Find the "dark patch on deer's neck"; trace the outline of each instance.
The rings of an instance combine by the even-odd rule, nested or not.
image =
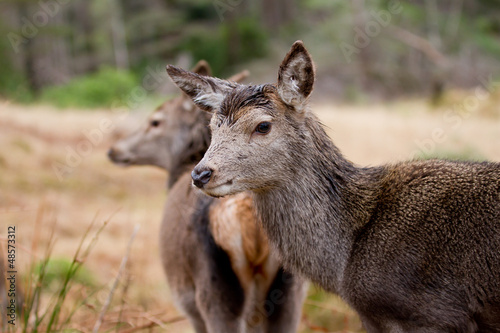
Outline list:
[[[376,193],[371,189],[383,170],[357,168],[343,156],[331,141],[315,116],[307,114],[303,125],[295,124],[296,129],[288,151],[292,152],[291,181],[277,187],[256,193],[256,205],[271,241],[283,255],[285,266],[300,272],[329,291],[338,291],[356,234],[369,219],[371,212],[374,208]]]

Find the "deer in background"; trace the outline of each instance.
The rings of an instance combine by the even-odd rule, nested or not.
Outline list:
[[[155,165],[169,171],[168,197],[164,210],[160,234],[161,258],[169,285],[179,309],[187,316],[197,333],[236,333],[257,332],[280,333],[296,332],[299,323],[303,299],[305,295],[305,283],[300,279],[284,271],[274,255],[270,252],[267,240],[256,219],[252,200],[248,192],[223,199],[215,199],[200,195],[192,189],[190,171],[202,158],[210,143],[209,116],[194,105],[188,97],[184,95],[166,102],[153,113],[144,128],[116,143],[109,151],[109,157],[114,163],[124,165]],[[200,61],[193,71],[201,75],[209,75],[210,69],[205,61]],[[246,71],[232,77],[231,80],[239,81],[248,76]]]
[[[221,197],[251,190],[260,220],[271,244],[277,249],[286,268],[310,279],[329,291],[338,294],[358,312],[368,332],[500,332],[500,163],[481,163],[441,160],[411,161],[372,167],[358,167],[345,158],[327,135],[319,120],[308,108],[308,98],[312,91],[315,73],[312,59],[302,42],[298,41],[292,47],[279,68],[277,84],[244,85],[199,75],[168,65],[167,72],[176,84],[193,99],[198,107],[213,114],[211,120],[212,138],[210,147],[193,171],[193,183],[210,196]]]

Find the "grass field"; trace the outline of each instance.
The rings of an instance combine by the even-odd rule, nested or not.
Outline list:
[[[53,248],[50,254],[56,268],[70,262],[87,228],[95,221],[83,247],[88,244],[98,228],[108,221],[83,265],[82,272],[65,299],[61,316],[65,318],[77,307],[71,321],[62,327],[91,332],[109,295],[135,226],[139,224],[140,229],[132,245],[128,261],[102,325],[103,330],[118,329],[124,332],[142,331],[191,332],[190,327],[173,307],[160,263],[157,238],[163,203],[166,197],[166,174],[161,170],[150,167],[120,169],[108,161],[106,152],[115,139],[146,117],[146,113],[131,114],[106,110],[91,111],[54,109],[46,106],[22,106],[0,101],[0,243],[5,248],[8,226],[16,226],[16,266],[23,285],[27,285],[31,267],[43,259],[53,234]],[[482,108],[455,107],[468,96],[464,94],[455,104],[433,110],[422,100],[369,105],[315,105],[314,109],[328,128],[328,133],[348,158],[359,165],[373,165],[417,157],[440,156],[454,158],[500,161],[500,112],[496,103],[483,113]],[[357,332],[363,330],[354,313],[337,298],[311,287],[301,324],[301,332]],[[39,312],[50,304],[62,278],[55,274],[41,292]]]

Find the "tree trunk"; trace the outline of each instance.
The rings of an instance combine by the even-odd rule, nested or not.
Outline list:
[[[111,12],[111,32],[115,63],[116,67],[120,69],[129,69],[129,58],[126,40],[125,27],[123,22],[122,9],[121,5],[119,0],[110,0]]]
[[[28,83],[30,90],[36,95],[38,95],[41,89],[37,76],[36,66],[35,61],[35,57],[36,53],[34,39],[32,38],[26,38],[26,43],[24,43],[23,51],[24,55],[24,70]],[[18,4],[19,12],[21,17],[29,17],[30,11],[30,4],[26,2],[21,2]]]
[[[359,47],[359,55],[358,68],[360,85],[363,89],[370,90],[370,83],[371,63],[372,63],[368,44],[364,47]],[[352,0],[351,3],[352,7],[353,23],[354,28],[358,31],[364,31],[367,20],[366,21],[365,13],[364,0]]]

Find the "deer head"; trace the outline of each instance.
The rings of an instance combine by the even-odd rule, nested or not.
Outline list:
[[[162,104],[151,114],[146,123],[140,129],[114,144],[107,154],[114,163],[125,166],[132,165],[154,165],[170,171],[189,145],[194,150],[206,148],[210,139],[209,134],[199,136],[200,130],[203,134],[208,118],[193,104],[189,97],[184,94]],[[211,75],[210,65],[202,60],[193,68],[193,72],[203,75]],[[198,137],[194,142],[191,137]]]
[[[303,129],[307,118],[307,100],[313,88],[314,76],[314,67],[311,57],[301,41],[295,42],[279,68],[277,84],[243,85],[186,71],[169,65],[166,70],[174,82],[190,97],[199,108],[212,114],[210,125],[212,133],[211,145],[201,161],[192,172],[193,184],[203,190],[206,194],[217,197],[234,194],[246,190],[260,191],[272,188],[276,185],[286,183],[294,172],[293,163],[298,158],[305,158],[302,152],[307,134]]]
[[[109,150],[108,155],[114,163],[125,166],[132,165],[154,165],[170,171],[182,163],[199,161],[208,147],[210,140],[210,133],[208,127],[210,116],[196,107],[188,96],[182,95],[164,103],[148,118],[147,122],[137,131],[119,141]],[[203,76],[208,76],[211,72],[210,66],[203,59],[193,68],[193,72]],[[230,80],[240,81],[248,76],[248,72],[244,71],[233,76]]]

